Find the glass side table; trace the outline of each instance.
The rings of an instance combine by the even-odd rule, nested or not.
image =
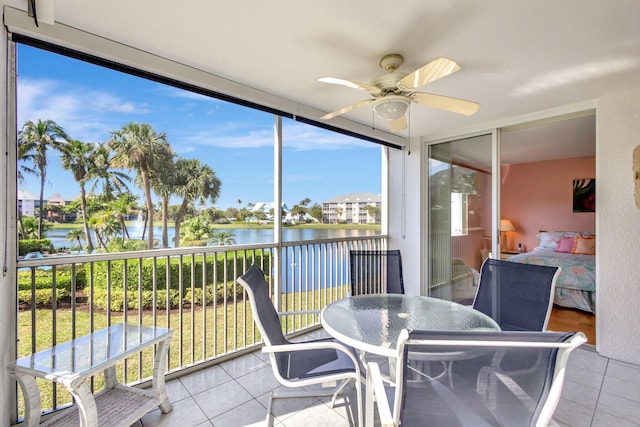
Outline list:
[[[169,329],[126,324],[118,324],[109,327],[21,358],[9,366],[9,370],[16,379],[23,391],[25,402],[24,426],[36,426],[40,424],[41,408],[40,394],[35,377],[42,378],[62,384],[73,396],[76,404],[45,421],[42,425],[49,426],[129,426],[155,407],[158,406],[163,413],[171,412],[172,407],[165,390],[164,373],[167,353],[173,332]],[[117,363],[156,344],[151,391],[119,384],[117,380],[115,367]],[[105,389],[93,395],[86,380],[100,372],[104,372],[105,382]]]

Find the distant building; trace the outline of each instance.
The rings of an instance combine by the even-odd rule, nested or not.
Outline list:
[[[373,193],[362,192],[364,193],[352,193],[345,195],[335,197],[322,203],[323,223],[338,223],[373,224],[381,222],[381,196]]]
[[[40,208],[40,201],[38,196],[25,190],[18,190],[18,212],[23,216],[28,216],[35,217],[37,212]],[[78,214],[74,213],[69,213],[65,214],[57,211],[52,210],[47,213],[47,220],[59,222],[74,222]],[[47,205],[64,207],[73,201],[73,199],[64,199],[58,192],[46,198],[43,202]]]
[[[39,197],[25,190],[18,190],[18,212],[23,216],[35,216],[36,209],[40,209],[40,204]]]
[[[265,215],[268,220],[273,220],[273,214],[275,213],[274,204],[273,202],[257,202],[250,211],[253,213],[261,213]],[[285,219],[289,218],[291,214],[290,210],[283,201],[282,205],[282,215]],[[257,217],[255,220],[257,221]]]

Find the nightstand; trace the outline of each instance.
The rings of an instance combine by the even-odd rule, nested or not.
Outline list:
[[[500,258],[501,260],[505,260],[511,256],[519,254],[519,252],[510,250],[505,250],[500,253]]]

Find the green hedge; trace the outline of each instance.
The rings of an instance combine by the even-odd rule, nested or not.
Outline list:
[[[69,267],[61,267],[56,269],[56,289],[64,289],[71,293],[72,283],[71,271]],[[51,271],[46,271],[36,270],[35,283],[35,289],[52,289],[52,275]],[[21,272],[18,272],[18,290],[31,290],[32,286],[31,277],[31,271],[25,271]],[[86,279],[84,267],[76,268],[76,290],[82,290],[86,285]]]
[[[170,290],[170,309],[177,308],[182,304],[192,304],[203,305],[203,292],[202,288],[195,288],[192,296],[191,289],[187,290],[184,298],[180,299],[179,290]],[[111,311],[122,311],[124,307],[124,291],[121,289],[112,289],[110,295],[110,303],[109,307]],[[107,293],[106,289],[100,288],[95,288],[93,296],[94,305],[99,308],[107,311]],[[226,285],[227,299],[232,300],[235,294],[236,298],[242,299],[243,295],[243,289],[241,285],[235,285],[234,282],[230,282]],[[127,308],[136,310],[140,308],[139,303],[138,292],[130,290],[127,293]],[[153,309],[153,291],[142,290],[142,310]],[[156,308],[161,309],[167,308],[166,305],[167,290],[156,290]],[[221,303],[224,299],[225,286],[221,284],[217,285],[216,302]],[[213,303],[213,285],[206,286],[207,305]]]
[[[213,302],[220,303],[224,301],[226,290],[226,295],[227,301],[232,300],[235,298],[242,299],[244,294],[244,289],[241,285],[231,281],[226,286],[220,283],[216,286],[215,300],[214,297],[214,290],[213,285],[207,285],[205,288],[206,300],[206,304],[212,304]],[[201,288],[194,288],[193,293],[193,299],[191,289],[188,289],[183,300],[184,303],[192,303],[200,305],[203,305],[203,289]]]
[[[23,256],[30,252],[54,252],[55,249],[50,239],[26,239],[24,240],[19,240],[19,249],[18,247],[19,256]]]
[[[216,302],[224,301],[225,293],[228,300],[243,298],[243,287],[235,283],[235,274],[239,275],[254,261],[260,265],[269,263],[269,253],[252,250],[237,254],[237,258],[227,257],[226,264],[227,277],[226,286],[224,282],[225,260],[223,255],[194,256],[172,257],[169,262],[170,308],[176,308],[182,303],[203,304],[203,290],[202,265],[206,262],[205,292],[207,305],[214,301],[213,269],[214,257],[217,266],[215,283]],[[107,310],[107,266],[110,265],[110,278],[111,290],[110,307],[111,311],[122,311],[124,307],[124,260],[98,262],[94,264],[94,282],[93,301],[96,307]],[[167,257],[142,260],[142,309],[153,309],[153,267],[155,261],[156,299],[156,307],[162,309],[166,308],[166,289]],[[140,260],[128,260],[127,264],[127,309],[139,309],[138,287]],[[36,270],[35,283],[36,305],[52,304],[52,272]],[[58,301],[69,297],[71,290],[71,268],[66,266],[56,268],[56,296]],[[31,305],[31,272],[18,272],[18,292],[20,301]],[[76,290],[85,289],[87,283],[85,265],[76,268]],[[182,295],[180,295],[179,276],[182,263]],[[193,296],[191,291],[192,285],[191,281],[192,265],[194,273],[194,287]]]
[[[51,305],[53,301],[53,293],[50,287],[49,289],[35,289],[35,302],[37,306],[47,305]],[[31,307],[31,297],[32,295],[31,290],[18,290],[18,298],[19,302],[27,304]],[[69,297],[70,292],[64,289],[58,288],[56,292],[56,299],[58,302]]]
[[[203,284],[202,269],[203,265],[206,261],[206,276],[205,280],[207,285],[213,283],[213,269],[214,255],[208,255],[205,260],[203,255],[194,256],[171,257],[169,264],[169,288],[176,290],[180,288],[180,268],[182,264],[182,281],[183,293],[191,288],[191,275],[193,269],[194,275],[194,287],[201,288]],[[240,253],[235,260],[235,270],[234,266],[234,258],[228,257],[226,261],[227,278],[224,277],[225,261],[222,254],[218,255],[216,261],[217,266],[215,282],[235,279],[235,274],[239,275],[253,262],[262,263],[264,257],[267,264],[269,254],[251,250],[244,254]],[[123,289],[125,260],[105,262],[96,262],[94,268],[95,288],[106,288],[110,276],[111,289]],[[158,290],[165,290],[167,281],[167,257],[142,260],[142,277],[141,284],[142,290],[153,291],[153,268],[155,263],[155,278]],[[136,260],[126,261],[127,289],[131,291],[138,291],[140,262]],[[106,272],[110,264],[110,274]],[[246,261],[242,255],[246,255]]]
[[[112,289],[110,296],[110,311],[123,311],[124,305],[124,291],[121,289]],[[106,289],[96,288],[93,295],[93,300],[96,307],[107,310],[107,293]],[[127,291],[127,309],[139,309],[139,300],[137,291]],[[153,307],[153,291],[142,291],[142,309],[149,309]],[[158,290],[156,293],[156,308],[161,309],[166,309],[166,300],[167,294],[165,290]],[[176,308],[179,304],[180,299],[178,290],[170,290],[170,300],[171,308]]]

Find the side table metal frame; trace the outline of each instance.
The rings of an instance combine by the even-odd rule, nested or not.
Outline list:
[[[158,405],[163,413],[171,412],[172,406],[165,390],[164,369],[166,365],[168,351],[172,336],[171,331],[107,360],[104,365],[74,374],[64,373],[60,375],[40,371],[21,366],[16,363],[10,364],[8,368],[22,389],[25,402],[25,411],[24,426],[31,427],[40,425],[41,411],[40,391],[35,377],[47,379],[62,384],[73,396],[76,404],[62,411],[44,422],[42,426],[68,426],[75,425],[86,427],[102,425],[127,427]],[[117,380],[116,367],[117,363],[156,344],[152,381],[152,390],[145,390],[120,384]],[[100,371],[104,371],[105,389],[93,395],[86,380]]]

